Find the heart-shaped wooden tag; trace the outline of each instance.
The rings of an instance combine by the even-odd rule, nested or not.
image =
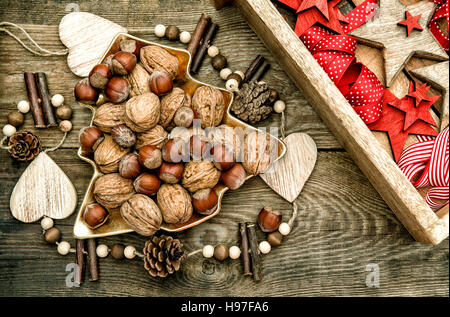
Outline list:
[[[59,25],[59,35],[62,42],[69,50],[67,61],[69,67],[73,73],[81,77],[86,77],[92,69],[99,61],[115,36],[119,33],[127,33],[127,29],[119,25],[108,20],[93,14],[85,12],[72,12],[63,17]]]
[[[264,174],[259,176],[278,194],[291,203],[297,198],[306,182],[313,170],[317,159],[317,148],[315,143],[309,135],[302,133],[294,133],[287,136],[284,141],[287,147],[287,151],[285,156],[274,164],[270,170]]]
[[[75,189],[69,178],[61,169],[45,152],[41,152],[26,169],[15,186],[10,198],[10,207],[12,215],[17,219],[26,223],[34,222],[43,216],[47,216],[56,219],[62,219],[71,215],[75,209],[77,204],[77,194]]]

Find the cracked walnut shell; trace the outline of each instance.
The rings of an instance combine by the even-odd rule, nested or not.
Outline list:
[[[131,129],[136,132],[143,132],[155,127],[159,120],[160,116],[160,102],[159,97],[152,93],[147,93],[145,94],[133,97],[127,101],[125,108],[124,120],[127,126]]]
[[[186,93],[183,89],[177,87],[172,90],[172,92],[161,98],[161,114],[159,122],[160,125],[165,128],[170,128],[169,129],[174,127],[173,119],[175,114],[178,109],[184,106],[189,107],[191,106],[191,99],[190,95]]]
[[[193,213],[193,209],[190,195],[181,185],[177,184],[163,184],[160,188],[157,193],[157,201],[165,222],[168,223],[183,223],[189,220]]]
[[[130,85],[130,96],[132,97],[143,94],[151,92],[149,83],[150,75],[140,63],[138,63],[130,74],[126,76],[126,78]]]
[[[124,220],[128,225],[132,229],[139,234],[145,236],[150,236],[160,229],[162,221],[162,214],[156,203],[148,196],[141,194],[134,194],[131,198],[124,202],[120,209],[120,212]]]
[[[204,128],[208,127],[217,126],[221,123],[225,111],[224,100],[222,93],[219,89],[213,87],[207,86],[202,86],[197,88],[192,98],[192,108],[197,116],[201,121],[201,127]]]
[[[167,50],[161,47],[153,45],[149,45],[141,48],[140,55],[141,63],[150,74],[156,70],[163,71],[167,72],[170,76],[173,81],[176,77],[178,72],[178,61],[177,57],[168,52]]]
[[[113,127],[124,123],[125,103],[117,104],[109,103],[105,103],[96,109],[95,114],[93,120],[93,124],[97,126],[101,131],[105,132],[110,133]]]
[[[122,177],[117,173],[108,174],[101,176],[95,181],[94,186],[93,194],[95,199],[99,204],[108,209],[113,208],[117,208],[121,206],[124,202],[133,196],[134,192],[133,181]]]
[[[94,153],[94,160],[101,172],[105,174],[110,173],[118,172],[120,160],[131,150],[129,148],[125,149],[120,146],[114,141],[112,137],[108,135],[100,144],[97,148]]]
[[[209,188],[213,188],[218,182],[221,174],[219,170],[217,170],[212,162],[206,161],[189,161],[185,166],[182,176],[182,185],[191,192],[195,192],[201,189]]]
[[[146,145],[153,145],[160,149],[161,149],[164,143],[167,139],[168,138],[168,134],[161,125],[157,125],[156,126],[147,131],[140,133],[137,134],[136,149],[140,149],[142,147]]]

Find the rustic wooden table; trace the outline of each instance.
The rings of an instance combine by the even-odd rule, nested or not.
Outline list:
[[[263,281],[258,284],[243,275],[240,261],[226,260],[223,264],[197,255],[184,262],[180,273],[165,279],[154,279],[147,274],[139,260],[119,261],[110,258],[100,259],[100,282],[85,282],[80,288],[67,288],[65,266],[75,260],[73,255],[63,257],[43,241],[39,223],[23,224],[12,218],[9,209],[9,197],[15,184],[27,165],[13,161],[5,150],[0,152],[0,296],[185,296],[189,295],[204,296],[449,296],[449,239],[436,246],[422,245],[414,241],[293,84],[233,6],[216,12],[207,0],[160,1],[156,0],[114,1],[97,2],[84,0],[75,2],[22,1],[2,0],[0,4],[0,20],[21,24],[38,43],[51,50],[62,49],[57,26],[67,10],[78,5],[80,10],[100,15],[128,28],[131,34],[150,40],[157,40],[151,31],[156,23],[173,24],[192,32],[202,11],[210,14],[220,27],[215,43],[227,57],[232,69],[245,69],[257,54],[263,54],[271,63],[272,67],[265,80],[278,90],[287,104],[287,133],[305,132],[313,137],[319,149],[317,165],[297,201],[300,208],[295,228],[285,243],[263,258]],[[91,167],[77,158],[77,131],[90,122],[90,112],[75,103],[72,92],[77,79],[69,70],[64,57],[39,57],[27,52],[13,39],[1,32],[0,39],[0,126],[5,125],[7,113],[15,108],[18,101],[27,98],[22,75],[26,71],[43,71],[47,73],[51,93],[62,93],[69,104],[74,107],[73,129],[63,147],[50,155],[67,174],[76,187],[80,203],[92,174]],[[254,221],[259,209],[266,204],[279,208],[287,218],[291,206],[269,189],[260,178],[256,177],[247,182],[242,188],[225,196],[221,213],[210,221],[177,235],[189,250],[197,249],[205,244],[232,243],[239,240],[237,224],[241,220]],[[120,243],[143,246],[145,239],[135,234],[127,234],[98,240],[109,245]],[[62,134],[56,129],[37,130],[44,147],[54,146]],[[224,84],[206,60],[197,78],[217,85]],[[73,244],[72,231],[73,217],[55,222],[65,238]],[[379,267],[380,287],[367,287],[366,278],[375,264]],[[274,114],[260,125],[279,126],[280,115]],[[33,131],[31,115],[27,115],[24,127]],[[169,43],[180,47],[181,43]]]

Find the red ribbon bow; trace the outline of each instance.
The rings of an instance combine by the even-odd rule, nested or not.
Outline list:
[[[398,165],[407,178],[411,181],[417,176],[420,175],[417,181],[412,184],[417,188],[432,186],[427,192],[426,201],[433,210],[438,210],[449,202],[449,129],[447,126],[436,138],[432,137],[418,137],[421,141],[406,148],[401,155]],[[447,201],[443,203],[437,200]]]
[[[446,18],[447,22],[447,29],[449,25],[449,4],[448,0],[430,0],[435,3],[438,4],[437,8],[430,21],[429,26],[430,32],[434,35],[436,39],[444,49],[445,51],[449,52],[449,37],[444,34],[437,23],[437,19]]]

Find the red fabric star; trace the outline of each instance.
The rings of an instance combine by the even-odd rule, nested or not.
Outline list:
[[[396,103],[390,104],[405,113],[405,118],[403,130],[406,130],[418,120],[421,120],[434,126],[438,126],[431,115],[429,109],[441,96],[424,96],[430,100],[420,102],[419,107],[415,107],[414,99],[408,96],[414,89],[414,84],[415,83],[411,82],[410,87],[410,91],[408,95],[407,95]]]
[[[409,36],[413,29],[414,30],[415,29],[419,31],[422,31],[423,29],[418,22],[421,16],[421,14],[417,15],[418,16],[413,16],[407,11],[405,11],[405,15],[406,19],[402,21],[398,22],[398,25],[406,26],[407,28],[407,36]]]
[[[428,85],[424,84],[420,86],[416,86],[415,91],[414,88],[415,85],[412,81],[410,84],[409,93],[406,95],[409,97],[414,98],[416,108],[423,101],[432,101],[429,99],[431,98],[427,96],[427,93],[431,86],[426,86]]]
[[[406,130],[403,129],[405,117],[405,113],[393,106],[393,104],[397,105],[401,101],[388,90],[385,90],[383,98],[383,109],[382,116],[375,122],[369,125],[368,126],[370,130],[387,132],[391,146],[395,161],[397,162],[400,156],[408,135],[411,134],[426,135],[435,136],[438,134],[431,126],[424,122],[418,121],[413,124]]]

